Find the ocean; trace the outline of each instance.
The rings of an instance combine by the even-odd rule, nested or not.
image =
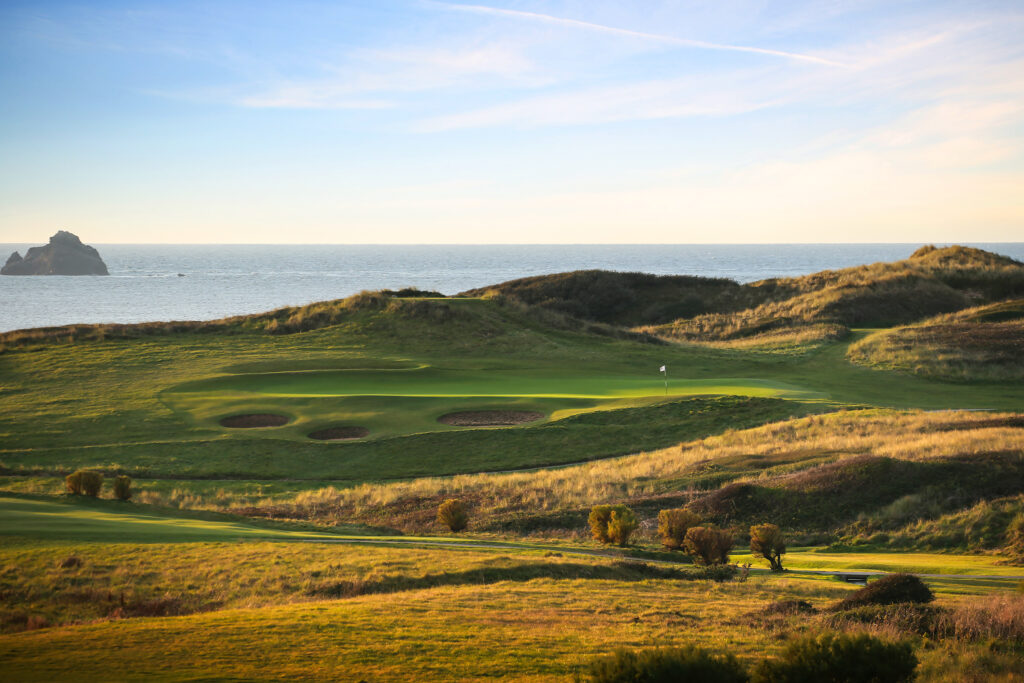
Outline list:
[[[204,320],[344,297],[360,291],[410,286],[449,294],[521,277],[582,269],[600,269],[729,278],[745,282],[907,258],[920,244],[660,245],[152,245],[94,244],[109,268],[110,277],[0,276],[0,331],[77,323],[137,322],[167,320]],[[1024,261],[1024,243],[971,244]],[[31,244],[0,244],[0,264],[16,249],[23,254]]]

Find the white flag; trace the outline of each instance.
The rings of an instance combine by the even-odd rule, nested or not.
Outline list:
[[[663,364],[660,368],[659,372],[666,372],[666,366],[664,365]]]

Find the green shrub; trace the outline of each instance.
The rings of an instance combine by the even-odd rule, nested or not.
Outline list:
[[[697,562],[704,565],[723,564],[728,563],[728,558],[733,542],[732,534],[728,531],[711,527],[693,527],[688,530],[684,539],[684,550]]]
[[[85,495],[97,498],[102,488],[103,478],[102,473],[85,470],[78,470],[65,478],[65,488],[66,492],[74,495]]]
[[[701,522],[701,517],[697,514],[681,508],[675,509],[665,509],[660,511],[658,517],[658,531],[663,546],[672,550],[678,550],[682,548],[687,531]]]
[[[608,524],[608,538],[620,546],[626,546],[631,535],[640,524],[635,514],[629,507],[619,505],[615,507],[611,512],[610,518]]]
[[[588,518],[591,534],[594,539],[602,543],[616,543],[621,546],[625,546],[631,534],[638,527],[638,521],[632,510],[624,505],[597,505],[592,508]]]
[[[447,499],[438,507],[437,518],[438,522],[444,525],[454,532],[462,531],[468,526],[468,511],[467,507],[461,500],[455,499]]]
[[[611,541],[608,535],[608,524],[610,520],[612,507],[611,505],[596,505],[592,509],[589,515],[588,520],[592,537],[595,540],[602,543],[610,543]]]
[[[843,610],[868,605],[885,605],[901,603],[925,603],[930,602],[935,598],[929,588],[917,577],[911,574],[891,574],[870,582],[864,587],[833,606],[832,610]]]
[[[783,572],[781,557],[786,551],[785,540],[781,531],[777,525],[771,524],[751,525],[750,532],[750,549],[753,555],[759,555],[768,560],[772,572]]]
[[[114,496],[117,500],[125,501],[129,500],[132,496],[131,486],[132,480],[127,476],[117,476],[114,482],[113,488]]]
[[[587,680],[597,683],[652,683],[686,681],[698,681],[706,683],[742,683],[748,680],[748,675],[733,655],[717,655],[693,646],[676,648],[664,648],[645,650],[639,652],[619,649],[611,655],[598,658],[592,661],[587,672]]]
[[[895,683],[912,679],[918,662],[909,643],[897,643],[887,642],[866,634],[855,635],[824,633],[816,636],[811,635],[791,643],[779,659],[763,661],[754,671],[753,681],[760,683],[796,683],[825,681],[834,683],[861,682]]]

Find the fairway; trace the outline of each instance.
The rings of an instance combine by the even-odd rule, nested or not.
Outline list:
[[[436,431],[466,429],[437,421],[444,415],[454,411],[481,410],[537,411],[549,421],[596,410],[643,406],[695,396],[725,395],[813,400],[824,396],[781,381],[745,378],[671,379],[666,383],[655,371],[646,376],[610,372],[602,368],[514,366],[451,368],[396,362],[391,367],[322,369],[228,374],[183,384],[166,390],[161,396],[166,405],[199,421],[220,428],[217,421],[230,414],[275,412],[287,417],[290,429],[263,429],[278,438],[306,438],[310,430],[334,423],[366,427],[370,439]]]

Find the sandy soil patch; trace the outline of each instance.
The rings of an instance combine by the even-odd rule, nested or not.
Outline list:
[[[459,426],[491,426],[523,424],[536,421],[546,417],[543,413],[532,411],[514,411],[489,410],[485,411],[467,411],[451,413],[439,417],[438,421],[444,424]]]
[[[226,417],[220,420],[221,426],[229,428],[251,428],[274,427],[282,426],[288,423],[290,419],[286,416],[277,414],[263,413],[257,414],[243,414]]]
[[[308,437],[316,440],[331,441],[357,439],[365,437],[369,435],[369,429],[359,426],[343,426],[322,429],[309,433]]]

